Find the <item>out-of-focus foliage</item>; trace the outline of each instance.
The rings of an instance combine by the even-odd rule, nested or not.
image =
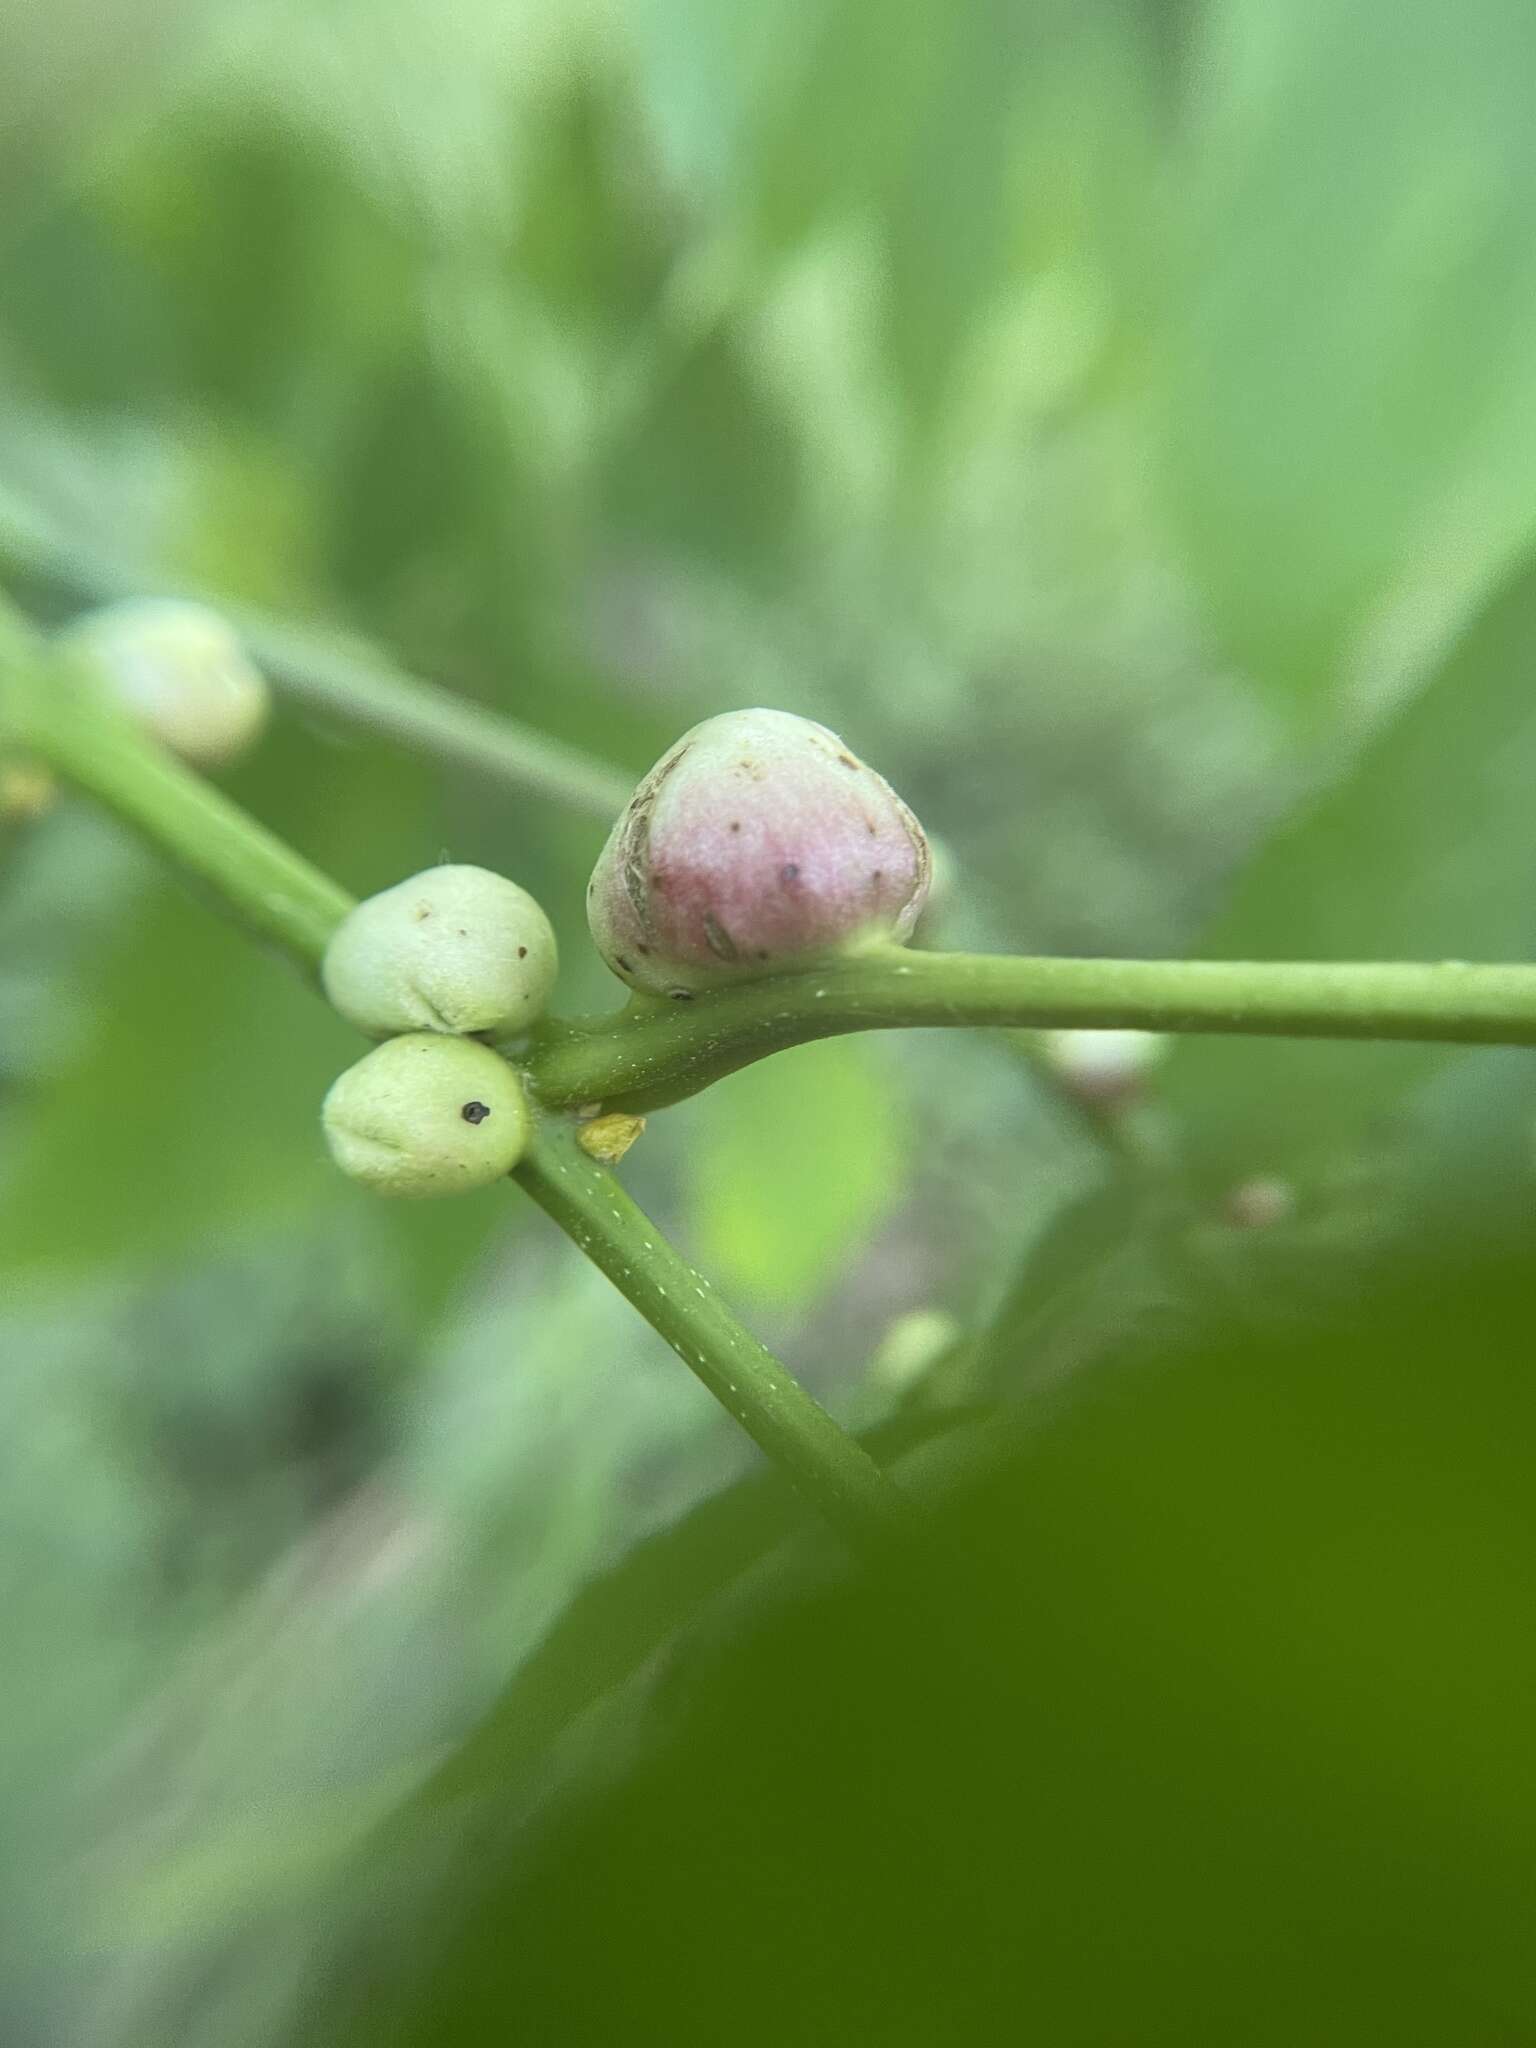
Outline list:
[[[1006,1042],[953,1033],[813,1047],[655,1118],[624,1175],[822,1396],[929,1472],[1007,1449],[1007,1485],[954,1507],[956,1539],[984,1572],[747,1624],[826,1557],[738,1440],[672,1358],[510,1191],[400,1214],[341,1183],[318,1141],[317,1103],[356,1039],[96,817],[72,803],[0,847],[0,1494],[9,1681],[0,1704],[0,2035],[23,2042],[267,2044],[316,2014],[331,2039],[402,1946],[401,2027],[424,2039],[516,1998],[530,2037],[970,2038],[994,1993],[1050,2040],[1510,2039],[1535,2024],[1511,1912],[1530,1863],[1520,1327],[1536,1109],[1526,1054],[1191,1042],[1160,1072],[1127,1158]],[[141,571],[359,630],[423,672],[636,773],[702,715],[767,702],[830,722],[891,777],[954,856],[931,943],[1088,951],[1524,957],[1531,951],[1530,717],[1536,16],[1518,0],[1272,6],[1264,0],[772,0],[207,0],[181,6],[17,0],[0,23],[0,488]],[[286,714],[229,787],[358,892],[451,857],[515,875],[556,920],[565,1010],[616,1000],[580,920],[602,826]],[[1487,1263],[1446,1267],[1433,1311],[1405,1312],[1397,1269],[1461,1239]],[[1233,1189],[1284,1174],[1290,1213],[1253,1230]],[[895,1375],[888,1331],[956,1332]],[[67,615],[67,591],[9,578],[41,617]],[[971,1859],[948,1793],[991,1811]],[[1340,1337],[1333,1319],[1365,1293],[1388,1303]]]
[[[1531,659],[1536,640],[1536,578],[1526,569],[1495,597],[1429,683],[1332,787],[1275,836],[1244,874],[1224,913],[1203,937],[1215,957],[1355,959],[1523,959],[1536,952],[1536,900],[1525,883],[1536,871],[1536,706],[1531,687]],[[1257,1160],[1284,1170],[1358,1158],[1363,1143],[1390,1136],[1389,1118],[1406,1114],[1431,1078],[1469,1063],[1455,1048],[1395,1046],[1356,1048],[1271,1042],[1240,1059],[1233,1044],[1181,1048],[1170,1086],[1191,1148],[1205,1166],[1237,1171]],[[1524,1114],[1536,1111],[1527,1082],[1516,1084]],[[1506,1071],[1503,1116],[1518,1113]]]
[[[1519,2040],[1536,1992],[1524,1929],[1536,1786],[1529,1735],[1536,1657],[1521,1618],[1533,1592],[1536,1534],[1527,1450],[1535,1416],[1523,1272],[1426,1255],[1412,1284],[1368,1282],[1344,1327],[1276,1337],[1219,1318],[1198,1338],[1103,1375],[1070,1411],[993,1420],[994,1464],[946,1500],[922,1560],[831,1591],[817,1584],[687,1651],[651,1704],[639,1760],[624,1774],[480,1844],[436,1941],[358,1975],[359,2040],[392,2044],[564,2037],[674,2043],[742,2042],[1022,2038],[1075,2043]]]

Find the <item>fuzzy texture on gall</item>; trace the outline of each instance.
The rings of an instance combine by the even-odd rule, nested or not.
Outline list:
[[[332,1157],[344,1173],[384,1195],[417,1198],[444,1196],[485,1187],[505,1177],[520,1160],[530,1137],[530,1118],[520,1078],[501,1057],[476,1041],[433,1034],[410,1034],[380,1044],[338,1078],[325,1099],[321,1120]]]
[[[879,940],[905,941],[928,895],[931,863],[923,828],[890,786],[825,727],[792,714],[755,708],[716,716],[687,732],[641,783],[598,860],[588,894],[588,919],[597,947],[614,972],[636,989],[681,996],[726,982],[758,978]]]
[[[525,890],[504,877],[476,866],[443,864],[365,900],[341,924],[327,949],[321,977],[332,1006],[364,1032],[381,1038],[412,1031],[509,1036],[527,1028],[543,1013],[555,981],[558,963],[555,934],[542,908]]]
[[[92,611],[62,630],[56,643],[79,664],[90,668],[104,691],[165,747],[193,765],[205,768],[223,766],[244,751],[261,732],[270,712],[270,688],[249,659],[234,631],[218,612],[196,603],[168,600],[127,600]]]

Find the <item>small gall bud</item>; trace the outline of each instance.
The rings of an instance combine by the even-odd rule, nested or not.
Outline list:
[[[931,864],[927,840],[917,819],[886,782],[825,727],[789,713],[755,708],[716,716],[687,732],[642,781],[603,849],[588,894],[589,922],[596,945],[613,971],[634,988],[680,997],[723,983],[763,977],[868,943],[909,938],[927,895]]]
[[[866,1385],[889,1399],[909,1394],[955,1348],[965,1333],[953,1315],[935,1308],[920,1308],[898,1315],[888,1326],[869,1364]]]
[[[478,866],[446,865],[428,870],[362,902],[340,925],[327,948],[321,972],[325,991],[334,1008],[363,1031],[379,1038],[413,1031],[508,1036],[527,1028],[542,1014],[554,985],[558,963],[556,939],[548,918],[533,897],[512,881]]]
[[[1168,1042],[1162,1035],[1134,1029],[1064,1029],[1045,1032],[1043,1039],[1045,1057],[1065,1088],[1087,1105],[1108,1109],[1128,1106],[1142,1094],[1149,1071],[1167,1054]]]
[[[519,1077],[501,1056],[475,1041],[433,1034],[413,1034],[392,1039],[372,1050],[334,1083],[325,1100],[322,1117],[326,1140],[336,1164],[350,1177],[386,1195],[417,1198],[447,1195],[479,1189],[507,1176],[522,1155],[530,1135],[529,1113]]]
[[[189,602],[145,599],[110,604],[81,617],[59,633],[56,645],[93,674],[101,687],[146,730],[172,752],[199,768],[220,767],[237,757],[262,731],[270,711],[270,691],[226,619],[209,607]]]
[[[1223,1219],[1233,1228],[1245,1230],[1262,1230],[1274,1228],[1291,1220],[1295,1212],[1296,1196],[1293,1184],[1279,1176],[1259,1175],[1239,1183],[1228,1190],[1223,1205]]]

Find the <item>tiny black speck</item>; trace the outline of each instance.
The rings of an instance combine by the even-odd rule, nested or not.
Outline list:
[[[732,833],[739,833],[741,829],[741,824],[739,820],[732,820],[730,824],[729,828]]]
[[[525,946],[519,946],[517,950],[518,958],[522,959],[527,957],[528,948]]]
[[[471,1101],[463,1106],[461,1113],[463,1120],[472,1125],[478,1126],[490,1117],[491,1109],[480,1101]]]
[[[799,879],[800,871],[798,864],[791,862],[783,865],[780,870],[780,880],[789,885]]]

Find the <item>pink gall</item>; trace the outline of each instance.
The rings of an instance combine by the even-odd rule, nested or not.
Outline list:
[[[872,943],[907,939],[929,893],[931,855],[922,827],[890,786],[825,727],[793,714],[754,708],[710,718],[686,733],[644,778],[606,843],[588,890],[588,916],[595,943],[614,972],[636,989],[681,996],[728,982],[760,978]]]

